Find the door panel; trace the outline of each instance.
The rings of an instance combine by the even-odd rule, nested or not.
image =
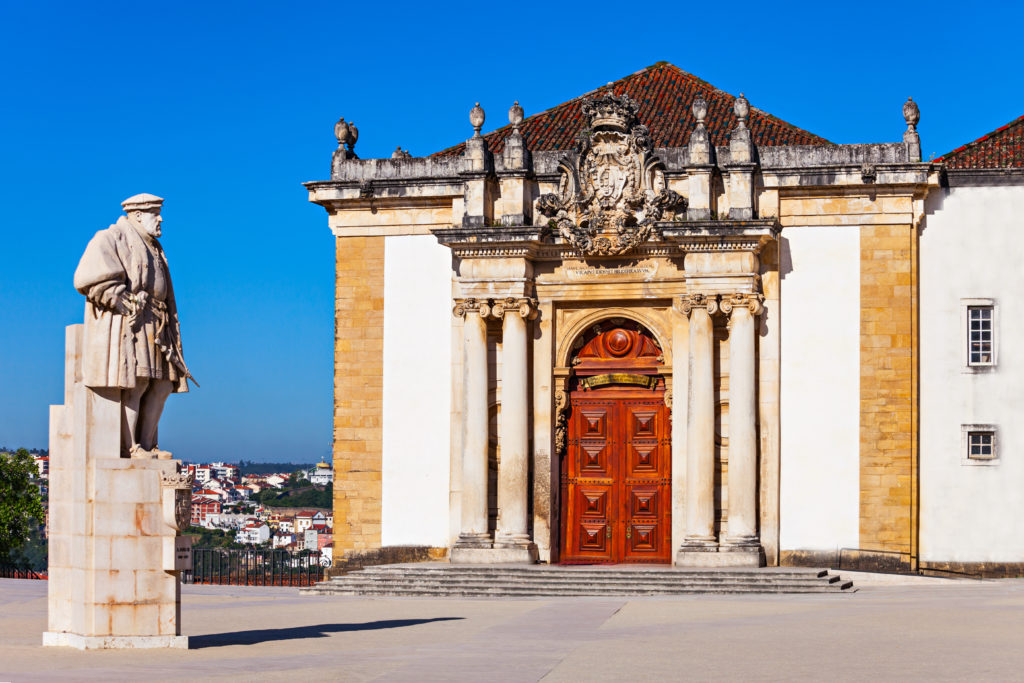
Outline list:
[[[610,430],[615,426],[616,401],[586,401],[574,413],[570,431],[571,474],[568,486],[563,486],[563,500],[569,503],[566,538],[569,542],[566,555],[586,562],[614,562],[612,523],[618,503],[614,484],[616,464],[614,453],[614,435]]]
[[[639,399],[626,399],[620,402],[624,430],[623,441],[627,466],[620,484],[623,498],[627,501],[624,511],[625,540],[622,562],[669,562],[671,557],[670,536],[671,519],[670,468],[670,450],[667,409],[662,396]]]
[[[567,563],[670,562],[671,529],[669,421],[662,391],[611,389],[572,392],[567,448],[561,472],[562,504],[562,561]]]

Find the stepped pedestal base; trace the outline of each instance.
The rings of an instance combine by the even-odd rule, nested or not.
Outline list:
[[[706,549],[690,549],[684,546],[677,553],[674,566],[682,568],[691,567],[696,568],[735,567],[746,567],[755,568],[762,567],[766,565],[763,549],[758,545],[733,546],[723,545],[714,550]]]
[[[475,548],[455,546],[451,549],[450,563],[455,564],[535,564],[538,560],[538,551],[536,545],[531,543],[526,545],[518,546],[509,546],[485,548]]]
[[[43,633],[43,646],[70,647],[81,650],[102,649],[146,649],[161,648],[188,649],[188,637],[179,635],[149,636],[88,636],[65,632],[54,632],[48,631]]]

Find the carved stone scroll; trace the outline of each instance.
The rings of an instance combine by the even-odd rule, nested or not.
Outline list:
[[[500,319],[507,313],[513,312],[517,313],[526,320],[532,320],[537,317],[538,311],[538,300],[534,298],[524,297],[507,297],[495,301],[491,309],[491,313],[495,318]]]
[[[556,458],[561,458],[564,454],[567,441],[568,399],[567,392],[563,389],[559,389],[555,391],[555,413],[556,417],[555,426],[555,436],[554,442]]]
[[[705,308],[710,315],[714,315],[719,309],[719,298],[716,294],[710,296],[700,293],[681,296],[676,302],[676,308],[689,318],[694,309]]]
[[[747,308],[753,316],[761,313],[763,309],[763,295],[759,293],[735,293],[731,295],[722,297],[720,303],[721,311],[726,315],[731,316],[732,312],[735,308]]]

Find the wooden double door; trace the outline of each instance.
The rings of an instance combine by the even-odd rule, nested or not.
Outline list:
[[[561,474],[561,562],[571,564],[600,563],[669,563],[671,559],[671,486],[670,422],[663,389],[656,390],[609,387],[605,389],[572,392],[566,447]]]

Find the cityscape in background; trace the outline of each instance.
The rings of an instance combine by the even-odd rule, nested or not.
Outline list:
[[[333,559],[333,513],[331,504],[334,474],[332,466],[323,460],[311,466],[293,463],[249,463],[242,460],[237,463],[220,462],[202,463],[183,462],[184,467],[193,478],[191,526],[186,533],[193,535],[195,547],[258,548],[319,552],[321,565],[330,566]],[[38,548],[33,563],[44,571],[48,520],[49,452],[43,449],[27,449],[35,463],[37,472],[34,482],[39,488],[47,515],[32,546]],[[0,456],[18,450],[0,447]]]

